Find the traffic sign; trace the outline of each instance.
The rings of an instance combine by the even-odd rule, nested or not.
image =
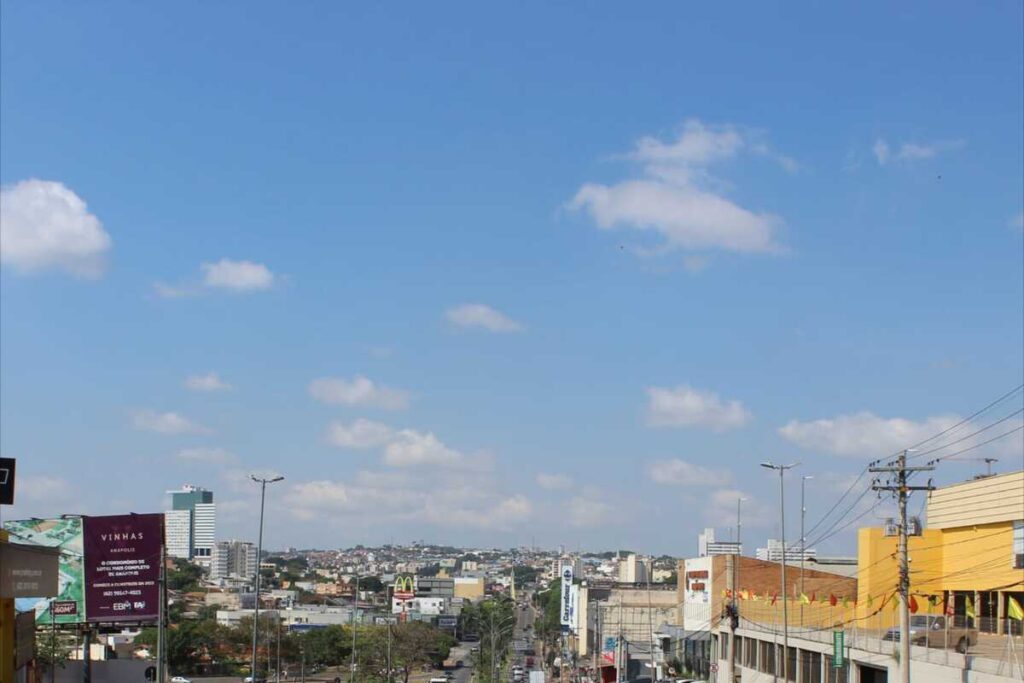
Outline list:
[[[0,504],[14,505],[15,480],[15,466],[16,462],[14,458],[0,458]]]

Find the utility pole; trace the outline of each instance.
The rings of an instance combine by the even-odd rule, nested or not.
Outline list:
[[[351,648],[350,677],[351,682],[355,683],[356,667],[356,626],[355,619],[358,606],[359,583],[360,577],[356,573],[355,590],[353,597],[352,614],[352,644]]]
[[[166,676],[165,660],[167,659],[166,644],[166,550],[165,539],[161,539],[158,580],[158,616],[157,649],[157,683],[164,683]]]
[[[806,549],[806,538],[804,529],[805,525],[806,508],[805,501],[805,485],[807,480],[813,479],[813,475],[804,475],[801,479],[801,529],[800,533],[801,537],[800,548],[800,591],[801,595],[805,593],[804,584],[805,553]],[[801,601],[800,606],[800,624],[802,628],[804,624],[803,613],[803,604]]]
[[[786,470],[799,466],[799,462],[786,465],[776,465],[770,462],[762,462],[761,466],[770,469],[777,470],[780,478],[780,511],[781,561],[780,565],[781,573],[781,583],[783,598],[783,640],[782,675],[784,681],[788,679],[788,594],[786,578],[786,564],[784,486],[784,475]]]
[[[907,486],[908,473],[934,470],[934,466],[907,467],[906,463],[908,450],[904,450],[898,455],[893,464],[883,467],[872,467],[868,470],[873,473],[887,473],[895,475],[895,481],[891,481],[886,485],[873,484],[873,490],[894,492],[897,496],[900,518],[898,534],[899,576],[900,612],[900,665],[901,683],[910,683],[910,638],[909,634],[910,614],[909,610],[910,584],[909,571],[907,502],[909,493],[916,490],[929,491],[934,488],[930,483],[925,486]]]
[[[257,673],[257,656],[259,621],[261,574],[260,566],[262,551],[262,541],[266,487],[268,483],[274,483],[284,480],[283,475],[272,478],[259,478],[250,474],[252,480],[261,485],[261,498],[259,524],[255,585],[255,597],[253,627],[251,662],[251,677],[254,683],[258,680]]]

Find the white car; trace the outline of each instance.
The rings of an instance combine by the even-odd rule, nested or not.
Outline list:
[[[185,677],[181,676],[175,676],[170,679],[171,683],[191,683],[191,680]]]

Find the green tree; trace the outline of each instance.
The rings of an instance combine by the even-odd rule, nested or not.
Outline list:
[[[63,669],[66,665],[72,646],[63,635],[53,633],[50,629],[46,631],[37,637],[36,648],[36,662],[39,667],[47,672],[57,668]]]
[[[168,570],[166,576],[167,586],[170,590],[181,591],[196,591],[201,589],[202,569],[198,566],[191,563],[185,560],[174,558],[174,567]]]

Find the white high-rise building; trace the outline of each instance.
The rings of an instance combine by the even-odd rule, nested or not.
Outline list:
[[[190,559],[191,553],[191,512],[187,510],[171,510],[165,512],[165,523],[166,551],[168,556],[183,559]]]
[[[216,503],[196,503],[193,512],[193,558],[202,565],[209,566],[215,542],[216,522]]]
[[[250,542],[232,540],[217,542],[213,547],[211,559],[211,578],[216,579],[239,578],[250,582],[255,578],[257,564],[256,547]]]
[[[165,512],[165,519],[169,529],[167,533],[168,554],[186,559],[192,559],[205,566],[209,566],[216,533],[216,507],[213,501],[213,492],[196,486],[185,485],[181,490],[167,492],[171,495],[172,510]]]
[[[783,556],[782,547],[782,541],[775,539],[768,539],[766,548],[756,548],[756,555],[757,559],[765,561],[780,562]],[[799,540],[794,543],[788,543],[785,550],[785,558],[786,562],[799,562],[802,556],[804,560],[810,560],[816,558],[816,550],[812,548],[808,548],[801,552]]]
[[[716,541],[714,528],[705,528],[704,532],[698,535],[698,556],[702,557],[714,555],[729,555],[731,554],[742,555],[742,545],[734,541]]]
[[[646,561],[635,554],[631,553],[624,558],[619,558],[618,577],[618,581],[622,583],[643,583],[647,581],[648,574]]]

